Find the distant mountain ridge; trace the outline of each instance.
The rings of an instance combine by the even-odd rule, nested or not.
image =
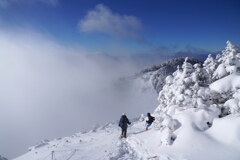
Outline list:
[[[175,58],[168,60],[158,65],[154,65],[150,67],[144,69],[135,75],[135,79],[139,79],[147,83],[147,82],[151,84],[154,89],[158,93],[160,92],[165,83],[165,78],[169,75],[170,75],[175,71],[176,71],[178,66],[182,66],[185,60],[185,58]],[[202,64],[202,62],[195,58],[188,58],[188,62],[193,65],[197,63]]]
[[[7,158],[3,157],[0,155],[0,160],[9,160]]]

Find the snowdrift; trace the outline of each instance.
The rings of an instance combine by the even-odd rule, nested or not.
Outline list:
[[[181,126],[173,133],[175,137],[174,142],[168,145],[164,142],[169,140],[169,132],[163,132],[154,129],[154,125],[150,130],[145,131],[145,122],[140,120],[135,121],[129,128],[127,139],[119,139],[120,132],[117,123],[111,123],[92,131],[85,133],[78,133],[70,137],[66,137],[48,142],[48,144],[41,147],[32,147],[31,151],[15,159],[16,160],[51,160],[52,155],[58,160],[108,160],[125,160],[129,159],[144,160],[150,159],[167,160],[216,160],[239,160],[240,154],[240,116],[227,116],[223,118],[215,118],[212,125],[210,128],[204,123],[207,111],[200,111],[196,112],[188,111],[188,112],[175,115],[173,119],[178,120]]]

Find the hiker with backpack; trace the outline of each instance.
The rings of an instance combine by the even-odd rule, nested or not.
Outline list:
[[[119,128],[120,126],[122,130],[121,137],[122,139],[123,137],[126,138],[127,130],[128,125],[132,124],[131,123],[128,119],[125,113],[124,112],[120,119],[119,124]]]
[[[146,129],[147,131],[149,126],[150,127],[154,121],[155,119],[156,118],[150,115],[152,114],[148,113],[147,114],[148,121],[147,119],[146,122],[147,123],[146,125]]]

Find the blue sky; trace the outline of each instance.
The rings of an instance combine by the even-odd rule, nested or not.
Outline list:
[[[114,0],[108,1],[90,0],[86,1],[82,0],[0,0],[0,20],[6,25],[27,28],[31,28],[42,33],[48,34],[61,43],[71,45],[80,45],[87,49],[95,51],[106,52],[109,54],[121,54],[121,52],[127,52],[133,54],[150,52],[160,46],[178,46],[178,48],[183,48],[186,46],[192,46],[203,49],[213,51],[221,49],[225,46],[225,42],[229,40],[235,43],[239,44],[240,29],[240,23],[239,19],[240,11],[240,1],[236,0],[215,0],[209,1],[185,0],[181,1],[177,0],[150,0],[152,1],[140,0],[135,1],[124,0],[118,1]],[[95,23],[92,29],[88,30],[80,29],[79,23],[85,19],[87,22],[101,18],[100,12],[97,8],[100,4],[102,7],[102,12],[107,12],[113,17],[109,19],[105,17],[107,21],[112,21],[116,20],[116,24],[108,23],[102,27],[98,28],[100,22]],[[131,20],[129,21],[123,16],[129,16],[135,18],[138,23],[134,26]],[[90,20],[86,18],[90,12],[96,12],[97,16]],[[113,29],[112,25],[120,26],[120,29]]]

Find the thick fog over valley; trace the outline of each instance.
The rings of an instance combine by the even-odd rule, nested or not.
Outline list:
[[[1,76],[0,90],[1,119],[0,124],[1,128],[1,149],[7,154],[15,155],[25,151],[30,146],[37,143],[42,139],[48,138],[50,139],[67,135],[80,131],[90,130],[97,123],[102,124],[117,120],[124,111],[131,117],[136,117],[143,113],[155,108],[157,104],[156,93],[150,90],[151,94],[143,92],[139,89],[130,84],[123,84],[121,78],[130,76],[139,70],[138,66],[129,60],[112,59],[106,56],[101,56],[94,59],[94,53],[90,53],[79,48],[73,48],[61,45],[55,42],[46,36],[35,33],[18,32],[1,32],[0,43],[1,50],[0,59],[1,68],[0,66]],[[6,153],[13,146],[20,149]]]

